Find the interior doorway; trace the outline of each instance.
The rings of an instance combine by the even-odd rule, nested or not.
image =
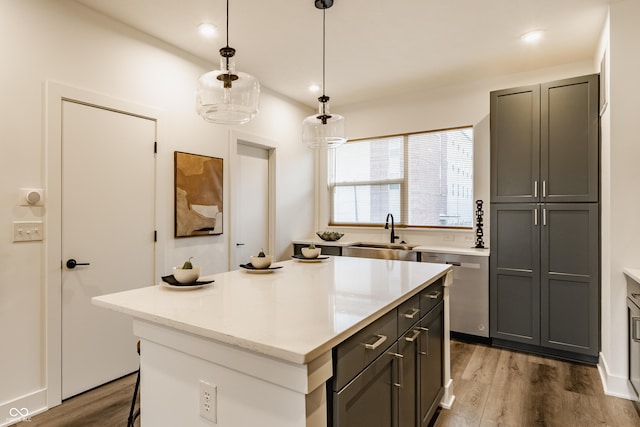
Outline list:
[[[258,137],[237,132],[232,132],[230,152],[231,165],[232,201],[233,219],[231,227],[230,248],[230,270],[237,269],[239,264],[248,263],[251,255],[257,255],[261,249],[266,253],[276,255],[274,238],[275,232],[274,210],[275,202],[275,149],[272,143]]]
[[[54,407],[66,398],[136,370],[138,360],[130,317],[91,305],[92,296],[156,284],[157,275],[155,234],[157,216],[155,143],[157,139],[158,111],[78,89],[47,82],[46,172],[48,199],[46,221],[48,225],[45,238],[46,330],[46,351],[47,407]]]

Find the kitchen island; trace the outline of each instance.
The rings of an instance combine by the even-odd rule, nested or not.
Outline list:
[[[451,269],[448,265],[342,257],[332,257],[318,264],[289,261],[273,264],[283,267],[269,274],[254,274],[240,270],[203,277],[216,282],[199,289],[189,290],[171,289],[163,285],[144,288],[93,298],[94,304],[133,316],[134,333],[141,340],[141,409],[143,426],[212,425],[212,421],[201,416],[204,405],[201,401],[204,388],[210,398],[207,416],[223,427],[256,425],[280,427],[327,426],[327,382],[333,375],[332,350],[359,331],[386,315],[437,281],[445,284],[443,380],[445,392],[440,405],[449,408],[453,401],[449,368],[448,317],[447,288]]]

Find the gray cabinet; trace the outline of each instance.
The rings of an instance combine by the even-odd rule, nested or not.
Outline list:
[[[442,279],[440,280],[353,336],[333,350],[334,364],[334,376],[328,391],[333,395],[328,419],[333,427],[369,426],[410,427],[428,426],[444,393],[443,375],[444,349],[444,309]]]
[[[590,75],[550,83],[491,92],[491,185],[490,334],[495,344],[508,346],[591,362],[597,361],[599,346],[599,174],[598,75]]]
[[[598,75],[589,75],[554,82],[492,92],[490,97],[491,109],[490,117],[491,127],[491,203],[536,202],[597,202],[599,195],[599,150]]]
[[[544,347],[542,348],[596,357],[599,349],[599,216],[597,203],[557,204],[492,204],[491,209],[491,245],[492,249],[490,273],[491,329],[491,338]],[[554,351],[546,351],[553,355],[563,355]]]

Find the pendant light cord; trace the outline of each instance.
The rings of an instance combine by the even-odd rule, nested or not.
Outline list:
[[[326,42],[326,9],[327,8],[323,9],[323,54],[322,52],[323,58],[323,81],[322,83],[323,97],[325,97],[325,75],[326,71],[325,67],[326,47],[325,48]]]
[[[229,47],[229,0],[227,0],[226,9],[226,46]]]

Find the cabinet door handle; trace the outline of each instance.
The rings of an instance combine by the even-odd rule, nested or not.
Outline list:
[[[537,226],[538,224],[538,210],[536,207],[534,210],[534,226]]]
[[[404,337],[405,341],[410,342],[414,342],[421,332],[422,331],[418,329],[414,329],[412,332],[414,333],[410,336],[406,336]]]
[[[402,382],[404,376],[403,357],[405,357],[401,354],[392,352],[393,353],[388,353],[395,358],[393,360],[397,365],[397,379],[399,379],[392,384],[396,387],[402,388],[403,386]]]
[[[546,214],[546,208],[544,208],[543,211],[543,226],[546,226],[547,225]]]
[[[403,316],[404,317],[408,319],[413,319],[420,313],[420,309],[416,308],[414,308],[410,311],[412,312],[404,313]]]
[[[546,180],[543,180],[542,185],[542,197],[545,198],[546,198]]]
[[[426,340],[426,351],[423,351],[422,344],[421,346],[421,341],[419,341],[418,352],[421,355],[429,355],[429,343],[428,339],[429,335],[429,329],[427,328],[421,327],[417,327],[418,330],[426,332],[423,336]]]
[[[424,295],[425,298],[434,299],[438,299],[442,293],[440,292],[442,291],[434,291],[432,292]]]
[[[534,198],[537,198],[538,196],[538,181],[536,181],[538,180],[534,181]]]
[[[365,343],[364,345],[366,349],[371,350],[375,350],[387,340],[387,336],[380,334],[376,335],[377,339],[378,338],[375,342],[371,344]]]
[[[639,330],[640,330],[639,325],[640,327],[640,317],[632,317],[632,339],[637,342],[640,342]]]

